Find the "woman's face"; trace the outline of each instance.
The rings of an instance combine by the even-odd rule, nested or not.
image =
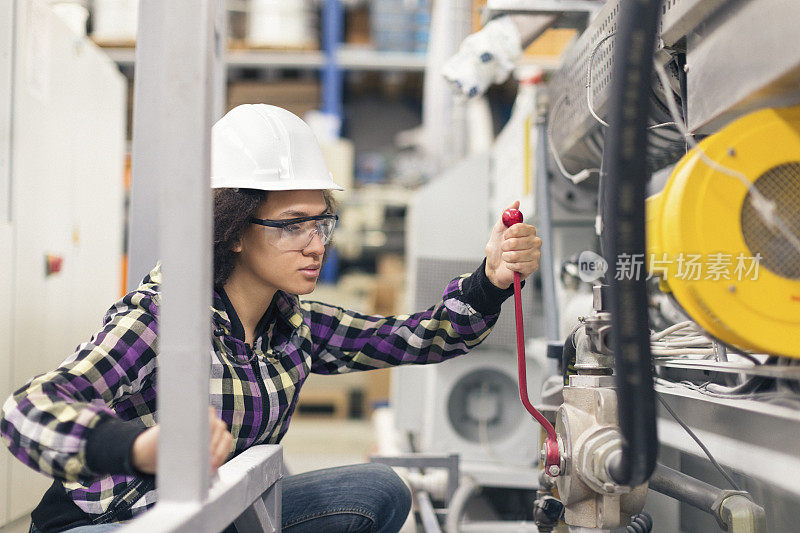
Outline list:
[[[319,273],[325,248],[318,235],[314,234],[307,246],[301,250],[285,250],[280,241],[280,229],[250,224],[238,246],[233,249],[239,253],[235,270],[245,277],[270,289],[276,289],[295,294],[308,294],[314,290]],[[258,219],[283,220],[323,214],[327,212],[327,207],[321,190],[270,191],[254,215]]]

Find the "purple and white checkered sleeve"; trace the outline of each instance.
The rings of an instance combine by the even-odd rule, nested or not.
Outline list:
[[[127,395],[134,394],[155,370],[156,356],[155,344],[157,336],[156,306],[151,295],[134,291],[112,306],[106,315],[103,328],[94,335],[90,341],[83,344],[55,370],[35,377],[6,400],[0,422],[0,434],[13,455],[32,468],[59,479],[69,481],[88,481],[105,474],[120,473],[130,468],[126,460],[132,441],[143,429],[141,425],[121,420],[110,406]],[[92,435],[102,436],[105,442],[92,444]],[[109,434],[118,437],[109,440]]]
[[[496,287],[486,278],[483,263],[475,273],[454,279],[447,285],[441,301],[427,310],[415,314],[386,317],[360,314],[337,307],[313,302],[304,303],[308,312],[313,349],[312,358],[312,372],[324,374],[339,373],[355,370],[367,370],[405,364],[422,364],[435,363],[466,353],[479,344],[489,333],[499,314],[501,303],[514,292]]]

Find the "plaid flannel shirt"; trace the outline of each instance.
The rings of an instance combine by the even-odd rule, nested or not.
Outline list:
[[[137,473],[129,463],[130,447],[138,434],[157,423],[156,403],[157,327],[161,273],[158,265],[137,288],[111,307],[104,318],[103,327],[53,371],[34,378],[5,401],[0,431],[11,452],[25,464],[57,479],[50,491],[67,496],[80,510],[81,520],[47,516],[45,502],[56,497],[47,494],[32,518],[40,529],[59,530],[77,525],[128,520],[151,507],[156,502],[155,478]],[[389,317],[364,315],[326,304],[310,301],[279,291],[270,307],[270,318],[252,347],[232,334],[232,324],[221,296],[215,291],[212,309],[212,339],[210,401],[234,436],[234,455],[255,444],[278,443],[286,433],[303,383],[310,373],[331,374],[409,364],[436,363],[468,352],[488,335],[503,302],[512,292],[498,289],[488,281],[482,265],[474,274],[458,277],[448,284],[439,303],[420,313]]]

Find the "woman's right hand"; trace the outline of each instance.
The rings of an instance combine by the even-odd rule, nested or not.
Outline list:
[[[133,467],[144,474],[156,474],[159,431],[159,425],[155,425],[140,434],[134,441],[131,451],[131,459]],[[212,473],[216,471],[226,460],[232,450],[233,438],[227,427],[226,423],[217,417],[216,411],[213,407],[209,407],[210,444],[211,466]]]

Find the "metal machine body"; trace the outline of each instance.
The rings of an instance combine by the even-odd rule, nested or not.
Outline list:
[[[608,347],[608,336],[610,332],[610,316],[603,306],[601,286],[594,286],[593,314],[582,318],[582,325],[571,335],[576,351],[575,365],[576,374],[569,376],[569,382],[563,389],[563,401],[556,414],[556,427],[565,473],[554,480],[561,500],[565,505],[565,521],[572,526],[609,529],[628,525],[630,517],[642,511],[647,491],[647,484],[632,487],[619,485],[611,479],[607,467],[613,455],[620,453],[622,442],[617,414],[617,398],[612,374],[613,356]]]
[[[796,82],[800,69],[800,49],[796,46],[797,34],[792,23],[800,17],[800,3],[769,0],[671,0],[662,2],[661,43],[663,49],[685,51],[685,88],[688,127],[691,131],[706,134],[712,133],[742,114],[764,107],[792,105],[800,102],[800,93]],[[608,0],[578,41],[565,54],[562,64],[549,83],[551,136],[552,147],[570,172],[599,167],[602,158],[603,126],[591,115],[587,102],[587,93],[597,114],[601,117],[605,115],[609,94],[614,41],[620,0]],[[650,131],[650,157],[652,168],[657,169],[675,162],[685,152],[679,131],[668,126]],[[652,118],[652,124],[671,122],[663,102],[660,88],[654,84],[653,98],[658,102]],[[763,37],[768,30],[769,40]],[[668,56],[658,55],[662,61]]]
[[[789,241],[768,249],[787,261],[761,266],[762,282],[747,285],[665,282],[655,292],[677,303],[679,319],[694,321],[719,353],[713,355],[689,348],[655,356],[656,391],[748,493],[748,512],[728,521],[717,508],[715,519],[683,504],[667,505],[663,496],[645,488],[636,488],[615,499],[621,489],[604,483],[610,456],[620,448],[612,368],[618,363],[606,340],[613,334],[601,308],[585,318],[574,335],[575,374],[569,377],[555,418],[565,464],[565,475],[553,480],[565,507],[563,520],[575,529],[623,527],[644,506],[656,518],[658,532],[737,530],[762,531],[766,522],[771,531],[795,531],[798,515],[793,506],[772,501],[800,503],[800,448],[792,444],[800,416],[799,372],[796,360],[797,342],[793,332],[799,288]],[[793,168],[800,155],[792,131],[796,109],[764,109],[800,103],[800,36],[785,23],[798,17],[799,4],[761,0],[672,0],[663,2],[656,62],[667,67],[671,76],[669,87],[653,81],[648,153],[649,168],[673,174],[664,191],[648,204],[648,251],[655,253],[729,253],[740,240],[745,256],[759,248],[747,235],[747,189],[713,165],[715,161],[745,175],[751,183],[776,168]],[[550,172],[560,177],[559,163],[576,176],[587,169],[596,176],[601,166],[606,117],[618,16],[625,0],[609,0],[569,51],[548,85],[549,111]],[[662,462],[719,487],[728,488],[699,447],[666,409],[660,406],[657,419]],[[711,136],[700,143],[711,163],[691,152],[672,171],[670,167],[689,151],[667,105],[670,93],[682,103],[681,115],[691,133]],[[789,172],[787,185],[764,192],[791,231],[798,232],[793,209],[782,208],[796,196],[795,172]],[[724,289],[723,299],[698,296],[708,289]],[[751,350],[758,354],[753,363],[735,354],[736,350]],[[737,387],[759,386],[760,393],[742,394]],[[663,204],[669,195],[674,206],[668,210]],[[589,179],[581,185],[590,189],[595,184]],[[736,346],[729,350],[716,338]],[[649,265],[643,260],[641,267],[646,276]],[[663,491],[662,478],[655,486]]]

